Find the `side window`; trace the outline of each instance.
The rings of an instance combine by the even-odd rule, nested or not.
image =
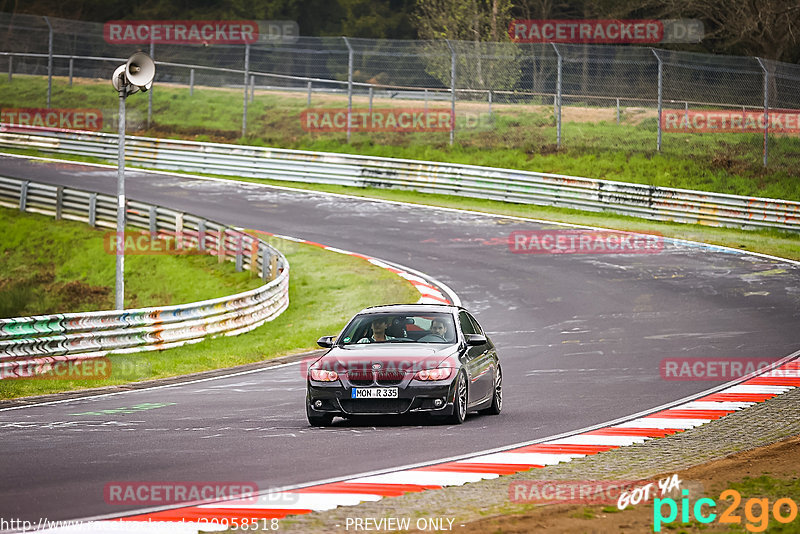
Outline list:
[[[468,314],[467,315],[473,325],[474,333],[480,334],[483,335],[484,333],[476,320],[472,315]]]
[[[471,321],[466,312],[462,311],[459,314],[459,321],[461,329],[463,334],[473,334],[477,333]]]

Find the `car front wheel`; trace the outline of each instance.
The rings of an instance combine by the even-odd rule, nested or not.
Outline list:
[[[333,414],[321,414],[323,415],[312,414],[309,407],[307,405],[307,417],[308,421],[311,426],[319,427],[323,427],[331,425],[333,418]]]
[[[498,365],[493,394],[492,403],[488,408],[479,411],[480,414],[493,415],[498,415],[502,409],[502,374],[501,369]]]
[[[468,393],[467,386],[467,380],[463,371],[459,373],[456,383],[453,405],[453,413],[449,418],[449,422],[455,424],[462,424],[466,418]]]

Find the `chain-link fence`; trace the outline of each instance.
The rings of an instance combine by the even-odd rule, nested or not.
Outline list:
[[[64,107],[72,103],[58,87],[84,85],[107,84],[115,67],[137,49],[152,53],[157,65],[155,84],[147,98],[131,98],[134,127],[167,134],[201,134],[211,139],[249,138],[293,148],[307,141],[438,146],[516,147],[531,153],[548,153],[564,148],[652,153],[666,151],[691,156],[701,155],[796,169],[800,152],[800,66],[753,58],[709,55],[630,46],[494,43],[455,41],[406,41],[332,37],[301,37],[293,41],[234,45],[147,44],[118,46],[104,41],[103,24],[0,13],[0,66],[5,60],[8,74],[0,78],[0,107],[31,107],[31,101],[44,102],[42,94],[13,92],[14,77],[33,76],[46,81],[46,107]],[[102,104],[90,104],[108,111],[103,130],[114,131],[115,93],[109,89]]]

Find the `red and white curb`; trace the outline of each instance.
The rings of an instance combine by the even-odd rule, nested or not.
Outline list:
[[[258,230],[236,229],[241,231],[257,233],[295,242],[315,246],[333,252],[361,258],[376,266],[390,271],[411,283],[420,294],[419,303],[436,304],[447,304],[460,305],[460,300],[456,293],[443,283],[413,269],[398,264],[359,253],[349,251],[310,241],[289,236],[281,235]]]
[[[225,530],[235,522],[241,525],[243,521],[265,521],[374,501],[407,493],[440,489],[540,468],[677,433],[699,426],[774,397],[800,386],[800,351],[786,358],[771,369],[756,373],[734,385],[722,386],[691,400],[617,423],[568,436],[478,454],[474,456],[362,476],[290,490],[260,494],[256,502],[251,499],[234,499],[150,512],[111,520],[97,521],[76,527],[44,530],[61,534],[76,532],[192,533],[199,531]]]

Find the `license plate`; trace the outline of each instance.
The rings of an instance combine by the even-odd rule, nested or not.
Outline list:
[[[351,391],[351,398],[356,399],[364,398],[368,399],[381,398],[398,398],[398,388],[353,388]]]

